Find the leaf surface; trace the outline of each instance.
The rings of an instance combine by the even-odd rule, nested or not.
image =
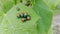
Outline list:
[[[51,9],[47,6],[43,0],[31,0],[33,5],[33,8],[37,14],[42,18],[37,21],[38,22],[37,26],[38,30],[38,34],[48,34],[49,28],[51,28],[52,19],[53,13]]]
[[[36,24],[38,19],[40,18],[34,11],[33,9],[32,11],[32,9],[25,6],[21,4],[19,4],[17,5],[7,12],[2,21],[0,25],[0,34],[37,34],[37,24]],[[22,12],[26,12],[31,16],[31,20],[30,21],[22,22],[21,19],[22,18],[18,19],[16,15],[19,13],[24,13]],[[18,8],[20,8],[20,11],[17,11]]]

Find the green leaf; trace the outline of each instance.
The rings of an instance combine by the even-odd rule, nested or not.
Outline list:
[[[5,13],[13,7],[13,3],[9,2],[6,2],[3,6],[3,10]]]
[[[0,0],[0,6],[2,9],[4,13],[5,11],[5,13],[10,9],[11,9],[14,4],[13,0]]]
[[[48,32],[48,34],[53,34],[53,29],[51,27]]]
[[[23,1],[21,0],[14,0],[14,3],[15,5]]]
[[[47,6],[43,0],[31,0],[33,5],[33,8],[37,14],[42,18],[38,20],[40,21],[37,21],[38,25],[37,23],[38,33],[39,34],[48,34],[49,29],[51,28],[52,20],[53,13],[51,9]]]
[[[44,1],[52,10],[56,10],[55,9],[57,5],[60,1],[60,0],[44,0]]]
[[[54,11],[55,16],[56,14],[60,15],[60,2],[56,7],[56,8]]]
[[[2,19],[4,15],[4,13],[1,7],[0,8],[0,24],[2,20]]]
[[[33,9],[32,11],[32,9],[25,6],[21,4],[19,4],[15,6],[10,10],[6,13],[0,25],[0,34],[37,34],[37,24],[36,24],[38,19],[41,17],[37,15],[34,11]],[[31,16],[31,20],[30,21],[22,22],[21,19],[22,18],[18,19],[17,16],[18,13],[24,13],[22,12],[26,12]],[[17,11],[17,8],[20,8],[20,11]]]
[[[0,0],[0,7],[2,8],[5,13],[9,10],[16,4],[20,3],[21,0]]]
[[[59,15],[60,15],[60,10],[55,10],[54,12],[55,16],[56,14]]]
[[[2,20],[3,19],[4,13],[3,11],[0,11],[0,24]]]

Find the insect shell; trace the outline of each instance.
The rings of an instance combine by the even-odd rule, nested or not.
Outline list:
[[[31,18],[28,14],[27,12],[23,12],[25,13],[17,14],[18,19],[19,18],[21,18],[21,21],[24,22],[30,20]]]
[[[26,18],[22,18],[21,21],[24,22],[26,21]]]
[[[28,15],[26,19],[29,20],[32,18]]]
[[[26,18],[28,14],[27,12],[24,12],[24,18]]]
[[[21,18],[24,18],[24,14],[22,12],[20,15]]]

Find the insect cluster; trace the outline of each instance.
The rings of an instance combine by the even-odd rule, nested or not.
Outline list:
[[[27,12],[23,12],[25,13],[17,14],[17,16],[19,19],[20,17],[22,22],[29,21],[31,19],[30,14],[29,16]]]

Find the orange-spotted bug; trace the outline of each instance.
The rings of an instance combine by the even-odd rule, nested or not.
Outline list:
[[[24,14],[24,18],[26,18],[28,14],[27,12],[22,13]]]
[[[24,14],[22,12],[20,15],[21,18],[24,18]]]
[[[27,12],[23,12],[25,13],[17,14],[18,19],[19,18],[21,18],[22,23],[23,22],[27,21],[31,19],[30,14],[29,16]]]
[[[21,21],[24,22],[26,21],[26,18],[22,18]]]
[[[28,15],[26,19],[29,20],[32,18]]]

